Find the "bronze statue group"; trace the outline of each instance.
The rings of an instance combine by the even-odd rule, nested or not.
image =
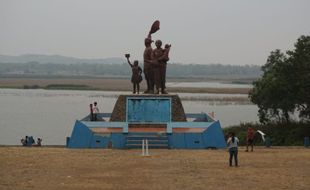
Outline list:
[[[146,39],[144,39],[145,48],[143,56],[144,61],[143,70],[147,86],[147,89],[143,92],[146,94],[168,94],[166,88],[166,71],[167,63],[169,60],[169,54],[171,46],[170,44],[166,44],[164,48],[162,48],[162,40],[156,40],[155,44],[156,48],[153,50],[152,45],[153,41],[151,35],[159,30],[159,22],[157,19],[153,24]],[[128,62],[132,69],[132,74],[131,81],[133,84],[133,94],[139,94],[140,90],[140,84],[142,80],[142,70],[139,66],[137,60],[135,60],[133,65],[129,60],[130,54],[124,54]]]
[[[169,60],[169,53],[171,46],[170,44],[166,44],[164,48],[162,48],[162,40],[156,40],[155,43],[156,48],[153,50],[152,45],[153,41],[151,35],[159,30],[159,22],[158,20],[154,22],[148,35],[144,40],[145,48],[143,56],[144,65],[143,72],[146,80],[147,88],[144,92],[146,94],[168,94],[166,88],[166,73],[167,63]],[[140,90],[140,84],[142,80],[142,70],[139,65],[137,60],[135,60],[133,65],[129,60],[130,54],[124,54],[127,59],[128,63],[132,69],[132,74],[131,81],[133,84],[133,94],[139,94]],[[230,133],[227,141],[227,145],[229,152],[229,166],[232,166],[232,161],[235,160],[235,166],[238,167],[238,146],[239,140],[234,133]],[[254,137],[254,131],[251,127],[248,130],[246,142],[246,152],[248,152],[248,146],[251,145],[251,151],[253,151]]]

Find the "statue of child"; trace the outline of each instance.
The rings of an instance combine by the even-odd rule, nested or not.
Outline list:
[[[132,70],[132,74],[131,81],[133,84],[133,94],[137,93],[138,95],[139,93],[140,87],[139,83],[140,84],[142,80],[142,70],[140,66],[139,67],[138,62],[139,61],[135,60],[133,65],[129,60],[130,54],[125,54],[125,56],[127,59],[129,65],[131,66]]]

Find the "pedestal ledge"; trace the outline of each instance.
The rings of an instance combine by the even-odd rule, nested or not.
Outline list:
[[[171,121],[174,122],[182,122],[187,121],[185,113],[180,99],[178,95],[176,94],[155,95],[146,94],[142,94],[140,95],[120,95],[118,98],[117,102],[116,102],[111,116],[110,121],[118,121],[125,122],[126,120],[126,101],[127,97],[129,97],[140,98],[138,97],[145,98],[149,97],[152,98],[158,98],[167,97],[171,98],[171,117],[172,115]]]

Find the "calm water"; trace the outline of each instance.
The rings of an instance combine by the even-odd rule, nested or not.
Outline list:
[[[167,82],[167,87],[185,87],[202,88],[251,88],[254,87],[250,84],[233,84],[229,83],[213,82]]]
[[[88,113],[90,103],[97,101],[101,112],[111,112],[119,94],[130,94],[130,92],[125,93],[121,92],[89,91],[44,90],[0,89],[0,144],[11,145],[20,144],[20,139],[26,135],[31,135],[35,138],[39,137],[43,137],[43,144],[56,145],[61,145],[65,144],[65,138],[71,135],[72,130],[75,120],[85,117]],[[183,101],[183,106],[186,113],[215,112],[215,116],[221,123],[223,127],[247,121],[257,121],[257,112],[258,108],[254,105],[250,105],[222,104],[218,102],[198,101]],[[217,94],[199,94],[181,93],[179,97],[188,97],[221,96],[225,97],[229,95]],[[231,95],[232,96],[247,96],[245,95]]]

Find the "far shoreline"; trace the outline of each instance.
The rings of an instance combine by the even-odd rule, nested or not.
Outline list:
[[[81,79],[73,78],[26,78],[0,78],[0,88],[19,89],[35,89],[58,90],[86,90],[109,91],[132,91],[132,85],[129,79],[111,78],[79,78]],[[210,87],[206,88],[184,87],[168,87],[167,89],[169,93],[196,93],[231,94],[248,94],[252,88],[216,88]],[[167,80],[170,82],[182,82],[187,81],[191,82],[214,81],[216,80],[209,80],[177,79]],[[146,88],[145,81],[143,81],[140,88],[142,93]]]

